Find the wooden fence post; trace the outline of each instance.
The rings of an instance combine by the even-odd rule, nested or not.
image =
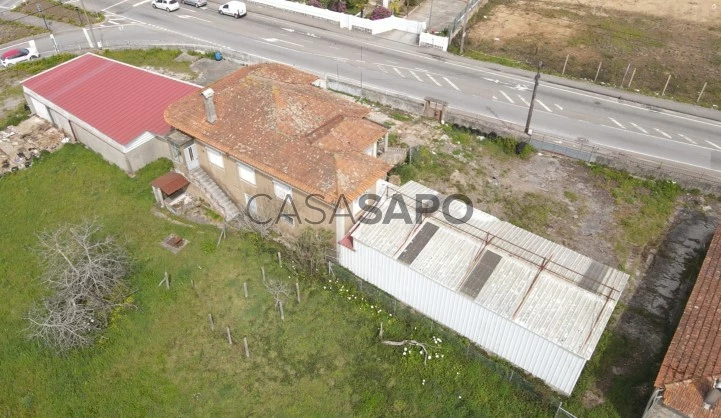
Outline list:
[[[281,252],[278,252],[277,254],[278,256],[279,266],[282,267],[282,261]]]
[[[212,332],[213,330],[214,332],[214,321],[212,315],[212,313],[209,313],[208,316],[210,327]]]
[[[245,297],[247,300],[248,296],[248,293],[247,282],[243,282],[245,283],[243,284]]]
[[[296,280],[295,287],[296,287],[297,299],[297,300],[299,304],[301,300],[299,286],[299,284]]]
[[[282,301],[279,301],[279,305],[280,311],[281,320],[284,321],[284,316],[283,305]]]
[[[247,339],[247,337],[246,335],[243,339],[245,354],[248,359],[250,356]]]
[[[570,55],[571,54],[567,54],[567,56],[564,63],[562,71],[562,75],[565,75],[565,72]]]
[[[229,345],[231,345],[233,344],[230,330],[229,326],[226,326],[227,337],[228,339]]]

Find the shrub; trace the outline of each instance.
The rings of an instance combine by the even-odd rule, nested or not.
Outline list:
[[[321,2],[318,0],[308,0],[306,3],[306,4],[314,7],[321,8],[323,7]]]
[[[336,12],[343,13],[347,10],[346,2],[342,0],[336,0],[334,1],[330,1],[328,9]]]
[[[377,6],[373,11],[368,19],[373,20],[377,20],[387,18],[393,15],[392,14],[392,13],[389,9],[382,6]]]

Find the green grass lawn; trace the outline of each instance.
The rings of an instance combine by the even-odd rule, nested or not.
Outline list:
[[[426,325],[430,322],[404,315],[393,316],[345,283],[311,278],[301,280],[302,303],[287,299],[283,323],[261,283],[260,266],[272,277],[294,281],[263,243],[232,233],[215,249],[219,229],[209,226],[179,225],[152,214],[153,200],[148,182],[170,168],[167,160],[151,164],[132,179],[80,145],[67,145],[57,152],[46,156],[29,169],[0,179],[0,330],[0,414],[7,416],[456,416],[524,417],[553,415],[547,404],[466,355],[464,340]],[[137,290],[133,297],[138,309],[119,312],[95,346],[60,358],[26,340],[24,332],[27,309],[46,292],[38,283],[38,261],[33,251],[38,231],[95,216],[108,232],[123,238],[136,261],[131,283]],[[434,334],[444,340],[433,352],[435,357],[425,366],[418,352],[404,356],[402,348],[380,345],[376,334],[382,320],[388,340],[413,338],[430,343]],[[182,236],[190,242],[177,256],[158,245],[171,232]],[[165,270],[171,274],[171,290],[158,286]],[[246,360],[240,341],[247,335],[252,358]],[[237,343],[229,347],[224,327],[229,326]],[[215,317],[216,331],[210,332],[208,313]],[[250,298],[243,296],[243,281],[248,283]]]

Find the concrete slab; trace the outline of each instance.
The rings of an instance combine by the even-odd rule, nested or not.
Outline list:
[[[408,19],[412,20],[430,22],[428,26],[430,33],[439,32],[447,28],[462,11],[466,8],[467,4],[466,0],[425,0],[409,14]]]

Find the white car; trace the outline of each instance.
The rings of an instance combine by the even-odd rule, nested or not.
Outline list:
[[[158,8],[170,12],[178,10],[180,8],[179,4],[177,0],[152,0],[151,4],[153,8]]]
[[[39,58],[39,53],[34,47],[25,48],[13,49],[3,53],[0,59],[0,64],[5,67],[36,58]]]
[[[244,17],[247,13],[246,6],[242,1],[232,0],[220,6],[218,10],[219,14],[234,16],[236,18]]]

